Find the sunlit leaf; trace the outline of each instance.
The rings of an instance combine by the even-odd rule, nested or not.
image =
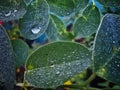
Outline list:
[[[35,39],[39,37],[44,33],[47,28],[49,21],[49,13],[48,15],[49,11],[49,7],[46,1],[44,0],[37,0],[33,1],[27,8],[27,11],[23,18],[19,20],[21,21],[19,23],[20,27],[20,31],[23,36],[28,39]]]
[[[19,66],[25,65],[25,62],[28,56],[29,47],[28,46],[25,42],[19,39],[17,40],[12,40],[11,43],[12,41],[12,46],[14,51],[15,61],[16,68],[21,67]]]
[[[12,46],[11,48],[10,42],[6,33],[3,27],[1,25],[0,28],[0,82],[2,82],[5,86],[7,90],[13,90],[15,78],[14,62],[13,55]]]
[[[83,16],[79,17],[76,21],[73,28],[74,30],[74,31],[76,38],[86,37],[91,35],[92,34],[96,32],[100,22],[100,13],[97,7],[93,5],[91,5],[87,7],[83,13]]]
[[[94,62],[94,71],[98,71],[99,75],[105,78],[110,81],[120,84],[120,77],[119,79],[120,73],[120,16],[118,15],[112,14],[108,14],[104,16],[102,21],[98,32],[97,33],[95,42],[93,56],[94,60],[93,64]]]
[[[25,8],[25,3],[24,5],[23,0],[18,0],[20,1],[16,0],[0,0],[0,20],[5,21],[15,20],[20,18],[24,16],[22,15],[24,15],[26,11]]]
[[[63,85],[65,81],[66,81],[72,77],[72,76],[81,72],[89,67],[91,63],[91,54],[88,50],[88,49],[81,45],[77,43],[69,42],[55,42],[44,46],[36,50],[28,59],[26,63],[26,69],[25,76],[25,80],[29,83],[36,86],[36,87],[47,88],[51,88],[56,87],[60,85]]]

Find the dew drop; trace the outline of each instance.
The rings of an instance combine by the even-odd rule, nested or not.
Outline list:
[[[6,16],[7,17],[11,15],[11,11],[10,11],[4,15]]]
[[[42,27],[36,27],[31,30],[33,34],[36,34],[40,32],[41,28]]]
[[[14,10],[14,12],[17,12],[17,10]]]
[[[58,72],[57,70],[56,74],[60,74],[59,70]]]
[[[52,67],[54,67],[54,65],[49,66]]]

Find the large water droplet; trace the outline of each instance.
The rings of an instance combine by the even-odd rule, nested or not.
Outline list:
[[[36,34],[40,32],[41,28],[42,27],[36,27],[31,30],[33,34]]]
[[[11,11],[10,11],[4,15],[6,16],[7,17],[11,15]]]

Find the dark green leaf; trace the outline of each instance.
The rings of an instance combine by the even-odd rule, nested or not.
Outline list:
[[[55,42],[50,44],[49,44],[40,48],[33,53],[28,59],[26,65],[25,80],[29,83],[38,87],[45,88],[51,88],[56,87],[63,84],[64,82],[74,75],[79,73],[86,69],[90,66],[91,62],[91,54],[88,50],[88,49],[81,45],[77,43],[69,42]]]
[[[96,0],[98,1],[106,7],[115,7],[120,6],[120,1],[118,0]]]
[[[44,0],[37,0],[33,1],[27,8],[27,11],[23,18],[20,20],[20,31],[23,36],[28,39],[35,39],[37,38],[44,33],[47,28],[49,20],[49,13],[48,15],[49,11],[49,7],[46,1]]]
[[[74,30],[75,35],[77,39],[82,37],[86,37],[91,35],[92,34],[96,32],[100,22],[100,13],[97,7],[93,5],[91,5],[87,7],[83,13],[83,16],[77,19],[75,23],[73,28]]]
[[[28,56],[29,47],[28,46],[24,41],[20,40],[12,40],[11,43],[12,41],[12,46],[14,51],[15,61],[16,68],[21,67],[19,66],[25,65],[25,62]]]
[[[15,78],[15,69],[14,64],[13,53],[12,48],[10,44],[10,42],[6,33],[6,32],[2,26],[0,26],[0,82],[3,82],[4,83],[7,90],[13,90]]]
[[[20,1],[16,0],[0,0],[0,20],[5,21],[15,20],[20,18],[24,15],[26,11],[25,8],[25,3],[24,5],[23,0],[18,0]]]
[[[99,75],[113,82],[120,84],[120,77],[119,79],[120,73],[120,16],[118,15],[112,14],[108,14],[104,16],[102,21],[98,32],[97,33],[95,42],[93,55],[94,57],[94,71],[98,71]]]

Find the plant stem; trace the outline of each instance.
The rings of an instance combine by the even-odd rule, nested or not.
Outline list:
[[[86,86],[95,78],[96,74],[97,73],[93,73],[85,82],[84,84],[80,85],[63,85],[59,87],[62,88],[73,88],[83,90],[87,90]],[[92,90],[96,90],[94,89],[92,88]]]
[[[93,73],[85,82],[83,85],[84,86],[86,86],[95,78],[96,74],[97,73]]]

